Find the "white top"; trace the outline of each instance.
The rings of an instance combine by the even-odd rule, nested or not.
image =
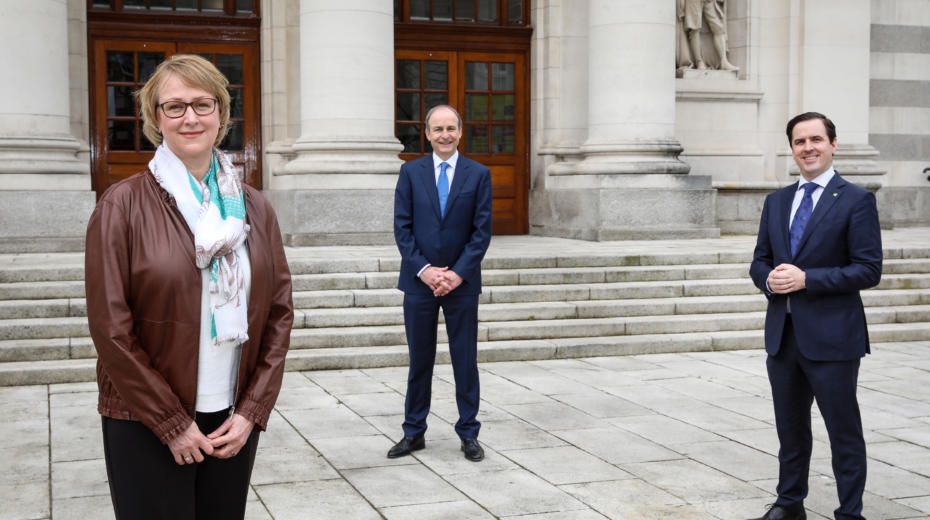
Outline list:
[[[197,389],[197,395],[195,408],[197,412],[208,413],[224,410],[232,406],[238,373],[242,346],[238,345],[234,348],[223,346],[215,346],[211,340],[211,315],[209,301],[210,266],[201,270],[202,285],[201,302],[201,319],[199,349]],[[244,294],[248,306],[251,284],[251,268],[246,241],[237,249],[243,270]]]

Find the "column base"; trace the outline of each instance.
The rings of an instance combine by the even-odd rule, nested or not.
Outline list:
[[[397,174],[403,161],[397,156],[403,149],[396,139],[359,138],[331,139],[323,140],[299,139],[292,147],[297,156],[274,175],[335,174]]]
[[[0,174],[16,174],[20,175],[43,174],[63,174],[90,175],[89,163],[77,157],[81,147],[80,143],[71,136],[44,136],[40,137],[0,137]]]
[[[394,243],[393,230],[393,211],[394,185],[388,189],[384,188],[272,190],[265,191],[264,195],[269,199],[275,209],[286,245],[293,246],[350,245],[385,245]]]

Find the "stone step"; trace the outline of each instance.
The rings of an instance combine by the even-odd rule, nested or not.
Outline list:
[[[478,360],[485,362],[553,359],[677,352],[695,352],[717,350],[758,349],[763,347],[763,334],[760,330],[694,333],[570,338],[539,340],[483,341],[478,343]],[[386,346],[306,349],[291,350],[287,356],[286,371],[385,367],[390,366],[407,366],[407,345],[395,344]],[[94,381],[95,376],[95,359],[62,359],[0,363],[0,386]],[[870,326],[870,333],[873,352],[880,356],[883,343],[930,340],[930,323],[892,323]],[[437,349],[437,363],[449,363],[448,345],[440,344]]]
[[[86,301],[82,298],[73,298],[69,299],[33,300],[0,300],[0,320],[12,319],[31,318],[74,317],[86,316]]]
[[[71,337],[89,337],[89,329],[86,317],[57,317],[55,318],[35,318],[0,320],[0,340],[37,339]]]
[[[81,281],[84,277],[84,264],[78,264],[26,265],[3,266],[0,270],[0,283],[23,282],[64,281]]]
[[[71,281],[40,281],[0,283],[0,300],[36,300],[47,299],[84,298],[84,280],[73,280]]]

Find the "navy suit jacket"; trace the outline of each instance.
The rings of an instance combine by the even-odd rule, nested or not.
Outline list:
[[[449,294],[479,294],[482,286],[480,265],[490,243],[492,232],[492,189],[490,172],[488,168],[459,154],[447,201],[445,217],[441,217],[432,154],[401,165],[395,193],[394,216],[394,235],[402,258],[398,288],[406,293],[433,295],[428,286],[417,277],[417,273],[428,264],[438,267],[448,267],[464,279],[462,284]]]
[[[787,301],[790,296],[791,316],[799,350],[808,359],[820,361],[857,360],[870,350],[865,314],[859,291],[877,285],[880,280],[882,268],[881,234],[875,197],[872,193],[845,180],[836,174],[824,189],[805,229],[796,256],[790,256],[789,221],[792,203],[798,186],[797,182],[768,195],[765,200],[750,274],[756,286],[764,292],[769,300],[765,324],[765,348],[770,355],[776,355],[781,344],[787,310]],[[768,292],[766,281],[770,271],[783,262],[794,265],[806,272],[806,289],[785,295]]]

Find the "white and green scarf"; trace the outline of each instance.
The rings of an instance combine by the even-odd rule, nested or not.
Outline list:
[[[244,273],[239,255],[245,249],[240,247],[246,239],[249,227],[245,222],[245,207],[240,175],[222,151],[214,149],[210,168],[202,182],[196,180],[164,143],[158,147],[149,167],[159,184],[174,197],[179,208],[194,236],[196,265],[201,269],[210,268],[209,301],[211,316],[211,338],[215,346],[235,346],[248,340],[247,297],[244,290]]]

